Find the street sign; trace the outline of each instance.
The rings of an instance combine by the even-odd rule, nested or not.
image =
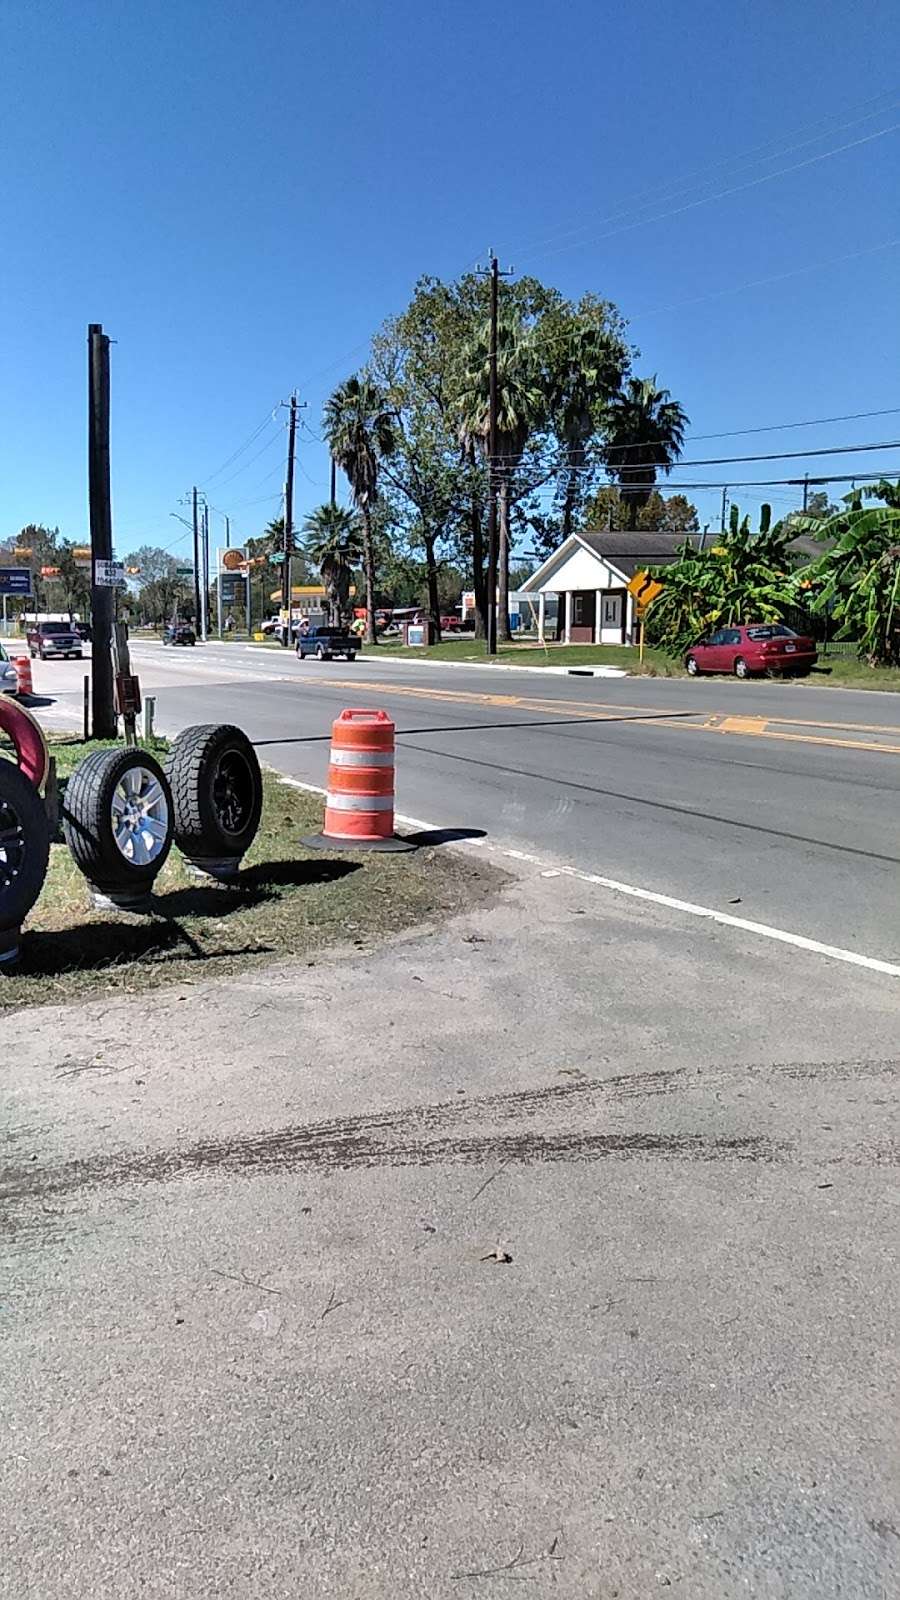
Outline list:
[[[0,595],[32,597],[32,577],[30,569],[14,567],[16,568],[0,568]]]
[[[177,566],[175,570],[175,575],[178,580],[193,580],[194,572],[193,566]]]
[[[635,600],[639,610],[645,610],[663,591],[663,585],[650,577],[648,573],[644,570],[636,572],[626,587]]]
[[[97,559],[94,563],[94,582],[97,587],[123,587],[127,584],[124,565],[121,561]]]
[[[276,554],[270,554],[268,558],[270,564],[281,567],[284,559],[283,553],[278,553]]]

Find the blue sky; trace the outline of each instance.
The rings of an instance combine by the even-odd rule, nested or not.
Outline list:
[[[900,71],[895,6],[887,0],[758,0],[752,4],[593,4],[586,0],[391,0],[255,0],[255,4],[6,0],[1,17],[3,204],[0,538],[35,519],[80,539],[86,535],[85,326],[99,320],[113,338],[113,485],[116,548],[177,541],[181,531],[169,514],[194,481],[246,537],[277,513],[283,470],[282,411],[225,470],[219,470],[295,385],[309,404],[303,420],[317,434],[324,395],[363,358],[368,338],[384,317],[403,307],[419,274],[456,275],[494,246],[502,258],[575,296],[590,289],[614,299],[629,319],[642,373],[656,373],[688,409],[693,435],[900,406],[900,130]],[[900,438],[900,414],[688,445],[686,459]],[[325,450],[302,433],[296,516],[328,496]],[[766,467],[679,469],[682,480],[802,476],[802,459]],[[808,464],[817,471],[900,469],[898,450]],[[719,491],[693,495],[707,518],[717,515]],[[771,491],[776,510],[788,509],[791,490]],[[766,496],[739,490],[745,507]]]

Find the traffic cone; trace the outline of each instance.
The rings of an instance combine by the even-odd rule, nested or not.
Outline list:
[[[33,692],[33,685],[31,660],[29,656],[17,657],[14,663],[17,676],[17,693],[22,696],[31,696]]]
[[[305,838],[302,842],[317,848],[338,847],[355,850],[405,851],[416,847],[394,833],[394,761],[395,725],[384,711],[345,709],[333,723],[324,826],[321,834]]]

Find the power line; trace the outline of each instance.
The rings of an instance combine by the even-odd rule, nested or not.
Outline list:
[[[654,316],[754,288],[768,285],[874,253],[900,244],[900,238],[895,238],[860,250],[846,253],[839,256],[806,264],[788,271],[711,291],[703,295],[690,297],[668,305],[634,313],[629,316],[628,322],[645,317]]]
[[[286,424],[280,424],[277,431],[265,442],[261,449],[252,456],[225,479],[216,488],[218,493],[251,465],[275,443],[279,440],[285,429]]]
[[[900,407],[873,411],[784,423],[732,430],[725,432],[700,435],[694,434],[686,436],[694,441],[701,441],[774,431],[784,431],[789,429],[820,425],[900,414]]]
[[[900,129],[899,122],[885,128],[776,171],[724,189],[657,214],[626,223],[592,239],[577,241],[548,252],[543,252],[543,259],[583,245],[595,244],[620,234],[648,224],[664,221],[693,209],[750,189],[811,166],[839,154],[886,136]]]
[[[597,220],[595,225],[603,226],[608,222],[624,221],[638,210],[677,196],[679,192],[713,180],[710,175],[727,168],[742,168],[776,160],[873,117],[888,114],[898,102],[894,100],[857,118],[831,126],[835,119],[831,116],[790,129],[778,139],[768,141],[747,151],[707,166],[692,169],[673,182],[654,186],[636,197],[630,196],[605,217]],[[582,232],[592,223],[583,223],[552,234],[522,250],[518,249],[512,252],[526,255],[547,245]],[[830,125],[816,136],[783,149],[777,148],[763,154],[772,145],[779,146],[794,133],[804,132],[823,123]],[[859,103],[871,105],[896,91],[892,88],[873,98]]]
[[[247,440],[232,453],[223,464],[203,480],[205,486],[226,469],[250,446],[269,423],[275,420],[276,408],[273,408],[253,431]]]

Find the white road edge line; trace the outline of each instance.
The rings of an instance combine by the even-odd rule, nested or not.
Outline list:
[[[525,851],[488,845],[507,859],[533,866],[545,877],[565,876],[635,899],[801,949],[808,952],[900,979],[900,965],[831,945],[795,933],[690,902],[563,864],[555,865]],[[435,824],[397,813],[396,820],[421,831],[437,831]],[[327,793],[322,787],[281,775],[283,782],[296,788],[321,795]],[[470,840],[463,843],[485,845],[486,840]]]

